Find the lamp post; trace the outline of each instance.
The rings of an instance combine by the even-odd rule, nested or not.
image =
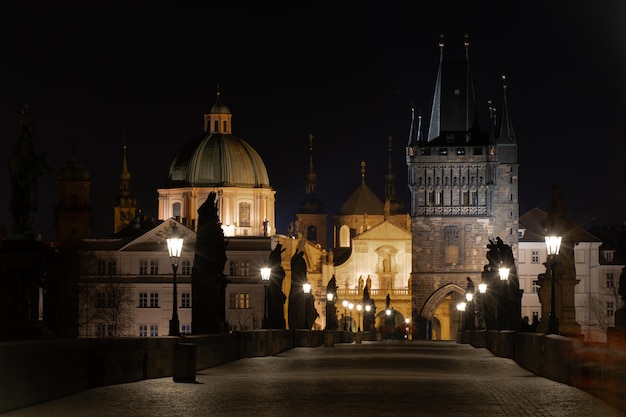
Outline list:
[[[269,317],[268,310],[268,286],[271,275],[271,268],[267,267],[262,267],[260,270],[262,279],[264,286],[264,316],[262,324],[262,328],[265,329],[269,328],[268,315]]]
[[[361,330],[361,326],[360,328],[361,320],[360,322],[361,316],[362,306],[361,304],[357,304],[356,308],[358,313],[358,317],[357,324],[358,330],[356,331],[360,332]]]
[[[343,330],[346,331],[347,331],[347,322],[346,309],[348,305],[348,301],[347,300],[343,300],[342,304],[344,308],[343,323]]]
[[[348,304],[348,308],[350,312],[350,330],[352,333],[352,311],[354,307],[354,304],[350,302]]]
[[[171,262],[173,273],[173,304],[172,317],[169,323],[169,336],[180,336],[180,328],[177,309],[177,270],[183,246],[183,238],[178,233],[175,225],[166,241],[167,241],[168,252]]]
[[[334,300],[335,294],[331,292],[327,292],[326,296],[327,300],[326,309],[326,329],[331,330],[336,330],[330,328],[332,323],[330,319],[331,311],[332,304]]]
[[[459,318],[460,324],[459,329],[459,333],[462,333],[464,329],[463,326],[463,314],[465,310],[466,304],[465,302],[461,302],[457,304],[457,309],[459,312]]]
[[[303,291],[305,295],[305,327],[308,331],[310,328],[310,326],[308,322],[308,306],[309,296],[311,289],[311,284],[307,282],[303,284]]]
[[[466,308],[469,308],[471,313],[473,311],[472,306],[473,295],[474,295],[472,292],[466,291]],[[473,321],[470,321],[471,318],[473,320],[473,313],[470,318],[467,314],[464,318],[466,322],[467,321],[466,325],[469,324],[468,328],[471,330],[474,328]]]
[[[562,237],[553,235],[551,236],[546,236],[545,239],[548,256],[550,258],[551,268],[551,300],[549,321],[548,328],[548,334],[558,334],[559,331],[558,326],[558,322],[555,311],[555,302],[556,298],[555,293],[555,283],[556,279],[555,274],[556,261],[560,248]]]
[[[482,282],[478,285],[479,291],[481,295],[481,324],[482,328],[486,330],[485,311],[485,299],[487,288],[487,284]]]
[[[365,307],[365,311],[368,315],[368,324],[370,324],[370,326],[373,324],[371,319],[370,318],[371,306],[370,304],[366,304]],[[371,327],[366,329],[364,325],[364,332],[365,331],[369,331]],[[364,323],[365,325],[365,318],[364,319]],[[364,317],[365,317],[365,313],[364,312]]]
[[[498,302],[498,330],[500,330],[507,326],[508,318],[504,311],[505,307],[504,299],[505,297],[505,286],[508,281],[508,278],[510,269],[504,266],[501,261],[498,271],[500,278],[500,294]]]
[[[410,318],[406,317],[408,318],[405,318],[405,323],[406,325],[405,330],[406,328],[406,333],[405,337],[408,341],[409,339],[409,333],[410,325],[409,327],[410,322]]]

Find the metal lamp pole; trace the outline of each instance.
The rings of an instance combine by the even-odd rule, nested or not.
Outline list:
[[[262,279],[264,286],[264,316],[262,324],[262,328],[265,329],[269,328],[268,300],[268,286],[271,275],[271,268],[267,267],[262,267],[260,270]]]
[[[346,309],[348,305],[348,301],[347,300],[343,300],[342,304],[344,308],[343,323],[343,330],[346,331],[347,331],[347,322]]]
[[[173,305],[172,316],[169,325],[169,336],[180,336],[180,328],[177,309],[177,270],[183,246],[183,238],[179,235],[175,226],[174,226],[170,236],[166,239],[167,243],[168,251],[173,271]]]
[[[303,291],[305,295],[305,327],[308,331],[310,328],[310,326],[308,322],[308,300],[311,289],[311,284],[307,282],[303,284]]]
[[[551,300],[549,321],[548,330],[548,334],[559,334],[558,322],[555,311],[555,302],[556,298],[555,293],[555,283],[556,279],[555,274],[556,258],[559,252],[562,238],[561,236],[546,236],[545,239],[547,250],[551,263]]]
[[[361,332],[361,326],[360,328],[361,322],[361,316],[362,306],[361,304],[357,304],[356,308],[358,313],[358,318],[357,322],[358,332]]]
[[[481,321],[482,329],[486,330],[485,311],[485,299],[487,288],[487,284],[485,283],[480,283],[478,287],[479,287],[479,291],[481,295]]]

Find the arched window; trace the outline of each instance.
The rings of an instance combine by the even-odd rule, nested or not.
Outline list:
[[[317,241],[317,230],[315,226],[313,225],[312,225],[307,228],[307,240],[313,241]]]
[[[181,203],[177,202],[172,205],[172,217],[178,219],[181,217]]]
[[[217,132],[219,131],[219,122],[220,121],[216,120],[214,122],[214,131]]]
[[[223,122],[223,133],[227,133],[228,132],[227,125],[228,122],[226,120],[224,121]]]
[[[339,234],[339,246],[342,247],[350,247],[350,230],[348,226],[347,225],[343,225],[340,229]]]

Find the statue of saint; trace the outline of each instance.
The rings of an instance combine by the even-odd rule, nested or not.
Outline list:
[[[37,190],[37,181],[49,168],[45,161],[45,153],[37,154],[33,140],[33,126],[31,118],[25,113],[26,109],[22,112],[21,125],[21,132],[17,141],[12,146],[11,151],[10,168],[12,191],[10,206],[13,219],[12,232],[16,234],[34,234],[34,225],[37,208],[38,195]]]

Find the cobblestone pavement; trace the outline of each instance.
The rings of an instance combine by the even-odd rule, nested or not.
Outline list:
[[[175,382],[170,377],[97,388],[38,405],[2,414],[2,417],[106,417],[165,416],[174,417],[227,416],[398,416],[544,416],[626,416],[623,412],[576,388],[537,376],[521,368],[512,360],[493,356],[488,350],[448,341],[386,341],[345,344],[337,344],[333,347],[296,348],[275,356],[244,359],[196,372],[196,383]]]

